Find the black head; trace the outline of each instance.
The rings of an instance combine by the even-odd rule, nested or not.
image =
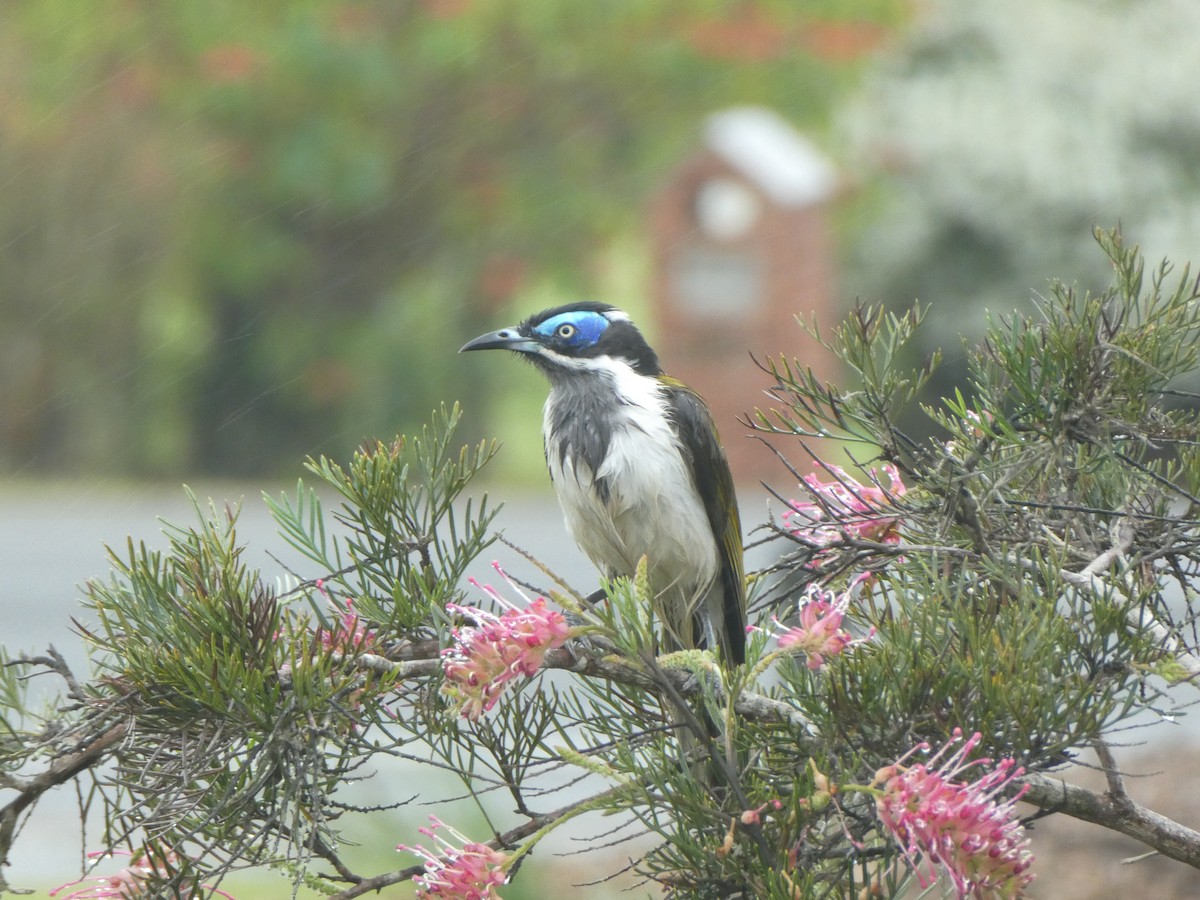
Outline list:
[[[601,369],[615,361],[623,361],[641,375],[654,376],[663,374],[656,356],[626,313],[610,305],[596,302],[579,302],[545,310],[534,315],[517,325],[482,335],[463,346],[460,351],[491,349],[508,349],[522,354],[552,377],[567,373]]]

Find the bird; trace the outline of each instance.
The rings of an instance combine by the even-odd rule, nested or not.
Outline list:
[[[660,648],[667,652],[691,649],[714,649],[726,665],[741,665],[745,658],[746,601],[741,526],[732,476],[710,409],[694,390],[665,374],[655,353],[626,312],[606,303],[583,301],[546,309],[515,325],[480,335],[463,346],[459,352],[498,349],[513,351],[545,374],[551,387],[542,414],[545,459],[569,533],[590,561],[609,578],[633,576],[643,556],[662,632]]]

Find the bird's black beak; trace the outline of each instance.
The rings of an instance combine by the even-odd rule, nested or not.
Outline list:
[[[518,352],[530,353],[537,352],[539,345],[536,341],[522,335],[516,327],[508,327],[484,334],[470,341],[461,347],[459,352],[492,349],[506,349]]]

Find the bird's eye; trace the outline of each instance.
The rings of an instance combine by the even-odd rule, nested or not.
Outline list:
[[[566,339],[573,337],[577,330],[575,326],[568,323],[563,323],[556,330],[556,335],[561,338]]]

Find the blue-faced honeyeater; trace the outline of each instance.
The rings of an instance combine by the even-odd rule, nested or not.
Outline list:
[[[485,334],[467,343],[461,350],[507,349],[522,355],[546,375],[552,387],[544,408],[543,433],[547,464],[570,534],[591,561],[609,577],[632,576],[645,555],[651,588],[663,626],[662,649],[717,648],[727,665],[744,662],[746,610],[742,539],[733,480],[711,413],[697,393],[664,373],[656,355],[627,314],[605,303],[581,302],[545,310],[516,325]]]

